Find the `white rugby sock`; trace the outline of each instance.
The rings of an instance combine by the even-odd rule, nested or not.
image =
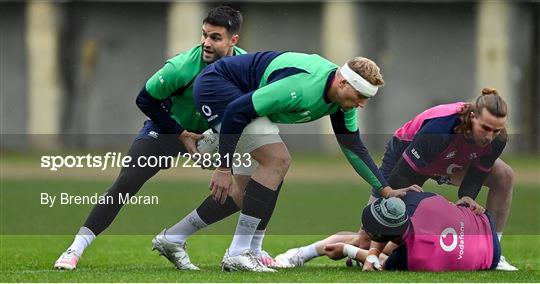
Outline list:
[[[95,236],[93,232],[89,229],[83,226],[79,230],[79,231],[75,237],[74,241],[68,249],[69,250],[74,250],[81,257],[84,251],[92,242],[95,238]]]
[[[317,251],[316,248],[318,242],[317,242],[310,245],[299,248],[300,254],[302,255],[304,262],[306,262],[310,260],[319,256],[320,256]]]
[[[266,230],[256,230],[252,240],[251,239],[251,243],[250,247],[251,249],[255,254],[256,255],[260,255],[262,248],[263,239],[264,239]]]
[[[170,228],[165,231],[165,238],[169,241],[176,243],[183,244],[186,242],[187,238],[199,230],[207,226],[207,224],[202,220],[198,214],[196,209],[195,209],[181,220],[181,221],[174,225]]]
[[[229,255],[234,256],[239,255],[251,248],[251,242],[255,233],[257,227],[261,219],[241,213],[239,219],[233,239],[231,244],[229,248]]]

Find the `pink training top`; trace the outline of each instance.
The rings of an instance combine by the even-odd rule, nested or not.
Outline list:
[[[422,127],[425,121],[434,118],[447,116],[457,114],[461,109],[465,103],[463,102],[456,102],[456,103],[440,105],[431,108],[426,110],[415,117],[411,120],[406,123],[401,127],[395,131],[394,136],[398,138],[403,141],[412,141],[414,137]]]
[[[456,134],[454,131],[455,126],[460,122],[459,117],[459,112],[465,103],[461,102],[435,106],[425,111],[418,115],[412,120],[407,122],[394,133],[395,137],[410,144],[402,153],[403,158],[414,171],[425,176],[449,176],[459,171],[464,170],[472,163],[477,169],[483,172],[488,172],[504,147],[505,143],[497,143],[497,148],[494,152],[492,143],[484,147],[478,145],[473,141],[460,134]]]
[[[493,260],[494,252],[493,236],[489,220],[486,215],[476,215],[468,208],[454,205],[439,195],[435,195],[421,201],[411,217],[412,228],[405,237],[407,252],[408,269],[414,271],[450,271],[485,270],[490,269]]]

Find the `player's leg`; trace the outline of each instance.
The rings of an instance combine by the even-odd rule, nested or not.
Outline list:
[[[191,263],[186,263],[182,264],[181,262],[189,259],[185,250],[185,243],[188,237],[205,227],[221,220],[239,211],[242,206],[246,186],[249,182],[252,174],[259,164],[253,159],[251,165],[246,165],[243,159],[241,165],[233,167],[235,183],[233,186],[233,190],[227,198],[224,204],[217,202],[210,196],[203,201],[202,204],[185,217],[179,222],[170,228],[163,231],[154,238],[153,242],[156,249],[180,269],[185,269],[185,267],[192,267]],[[237,152],[242,153],[249,153],[266,144],[281,143],[281,139],[278,134],[280,130],[267,119],[260,118],[246,127],[246,131],[259,130],[266,134],[249,137],[242,135],[237,148]],[[261,230],[257,230],[252,240],[252,248],[260,253],[265,227]],[[268,224],[265,219],[269,217],[263,218],[261,223]],[[274,261],[269,256],[261,259],[268,259]]]
[[[281,268],[290,268],[302,266],[307,262],[317,257],[325,255],[324,246],[328,244],[338,243],[341,242],[356,245],[359,241],[359,234],[355,232],[339,232],[335,234],[330,236],[325,239],[317,241],[309,245],[301,247],[289,249],[284,253],[279,255],[275,257],[276,262],[275,266]]]
[[[155,141],[148,139],[137,139],[133,143],[128,153],[132,158],[132,164],[128,167],[122,168],[120,173],[113,185],[108,190],[106,194],[113,197],[115,203],[109,204],[101,204],[95,205],[83,225],[79,230],[73,242],[67,250],[60,257],[55,264],[55,268],[68,270],[75,269],[78,261],[87,247],[92,243],[96,236],[108,228],[119,212],[123,204],[118,199],[119,194],[128,194],[133,195],[137,193],[145,182],[158,172],[161,168],[147,167],[139,167],[136,163],[137,157],[142,156],[156,155],[161,152],[160,146]]]
[[[283,143],[273,143],[261,147],[251,152],[253,157],[259,164],[256,169],[247,185],[243,203],[243,207],[232,242],[224,257],[222,264],[224,270],[253,270],[244,261],[256,256],[251,250],[251,245],[254,236],[261,223],[266,229],[266,225],[271,217],[277,198],[277,191],[281,184],[290,164],[290,156],[287,149]],[[272,270],[258,268],[254,271],[273,271]]]
[[[258,149],[266,145],[275,144],[281,144],[282,140],[279,134],[279,128],[266,117],[262,117],[254,120],[245,128],[241,137],[237,145],[237,151],[240,153],[250,153],[252,164],[243,163],[234,169],[235,176],[240,175],[251,177],[259,165],[256,159],[261,159],[260,155],[266,155]],[[270,255],[262,249],[262,245],[268,223],[273,213],[280,191],[283,181],[278,186],[273,199],[270,203],[267,213],[258,225],[250,245],[251,250],[259,259],[259,261],[265,265],[272,265],[274,261]]]
[[[191,263],[186,247],[186,243],[188,238],[200,230],[229,216],[241,210],[232,197],[233,196],[238,200],[243,194],[243,188],[238,187],[246,183],[240,178],[235,177],[236,183],[233,187],[233,192],[227,198],[224,204],[217,202],[210,196],[205,199],[197,208],[192,211],[177,223],[169,228],[165,229],[155,236],[152,242],[153,250],[156,250],[174,264],[177,269],[184,270],[199,270],[199,268]]]
[[[512,168],[499,158],[495,162],[483,185],[489,189],[486,205],[486,208],[493,216],[497,233],[499,235],[501,234],[508,218],[511,206],[512,198],[514,174]],[[451,183],[458,186],[460,185],[464,177],[466,171],[460,171],[450,176]]]
[[[511,167],[499,158],[496,161],[492,169],[485,182],[485,184],[489,189],[486,205],[487,209],[493,216],[497,233],[500,237],[505,226],[510,212],[512,200],[514,173]]]

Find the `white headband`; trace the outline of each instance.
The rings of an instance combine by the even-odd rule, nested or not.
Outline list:
[[[353,87],[356,90],[366,97],[373,97],[377,93],[378,87],[373,85],[351,69],[346,62],[341,68],[340,71],[342,75]]]

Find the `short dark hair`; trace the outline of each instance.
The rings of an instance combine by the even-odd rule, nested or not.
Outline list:
[[[242,22],[242,16],[241,12],[234,9],[228,6],[222,5],[209,11],[208,15],[203,19],[203,23],[207,23],[215,26],[224,27],[228,31],[229,35],[238,34],[241,28]]]

